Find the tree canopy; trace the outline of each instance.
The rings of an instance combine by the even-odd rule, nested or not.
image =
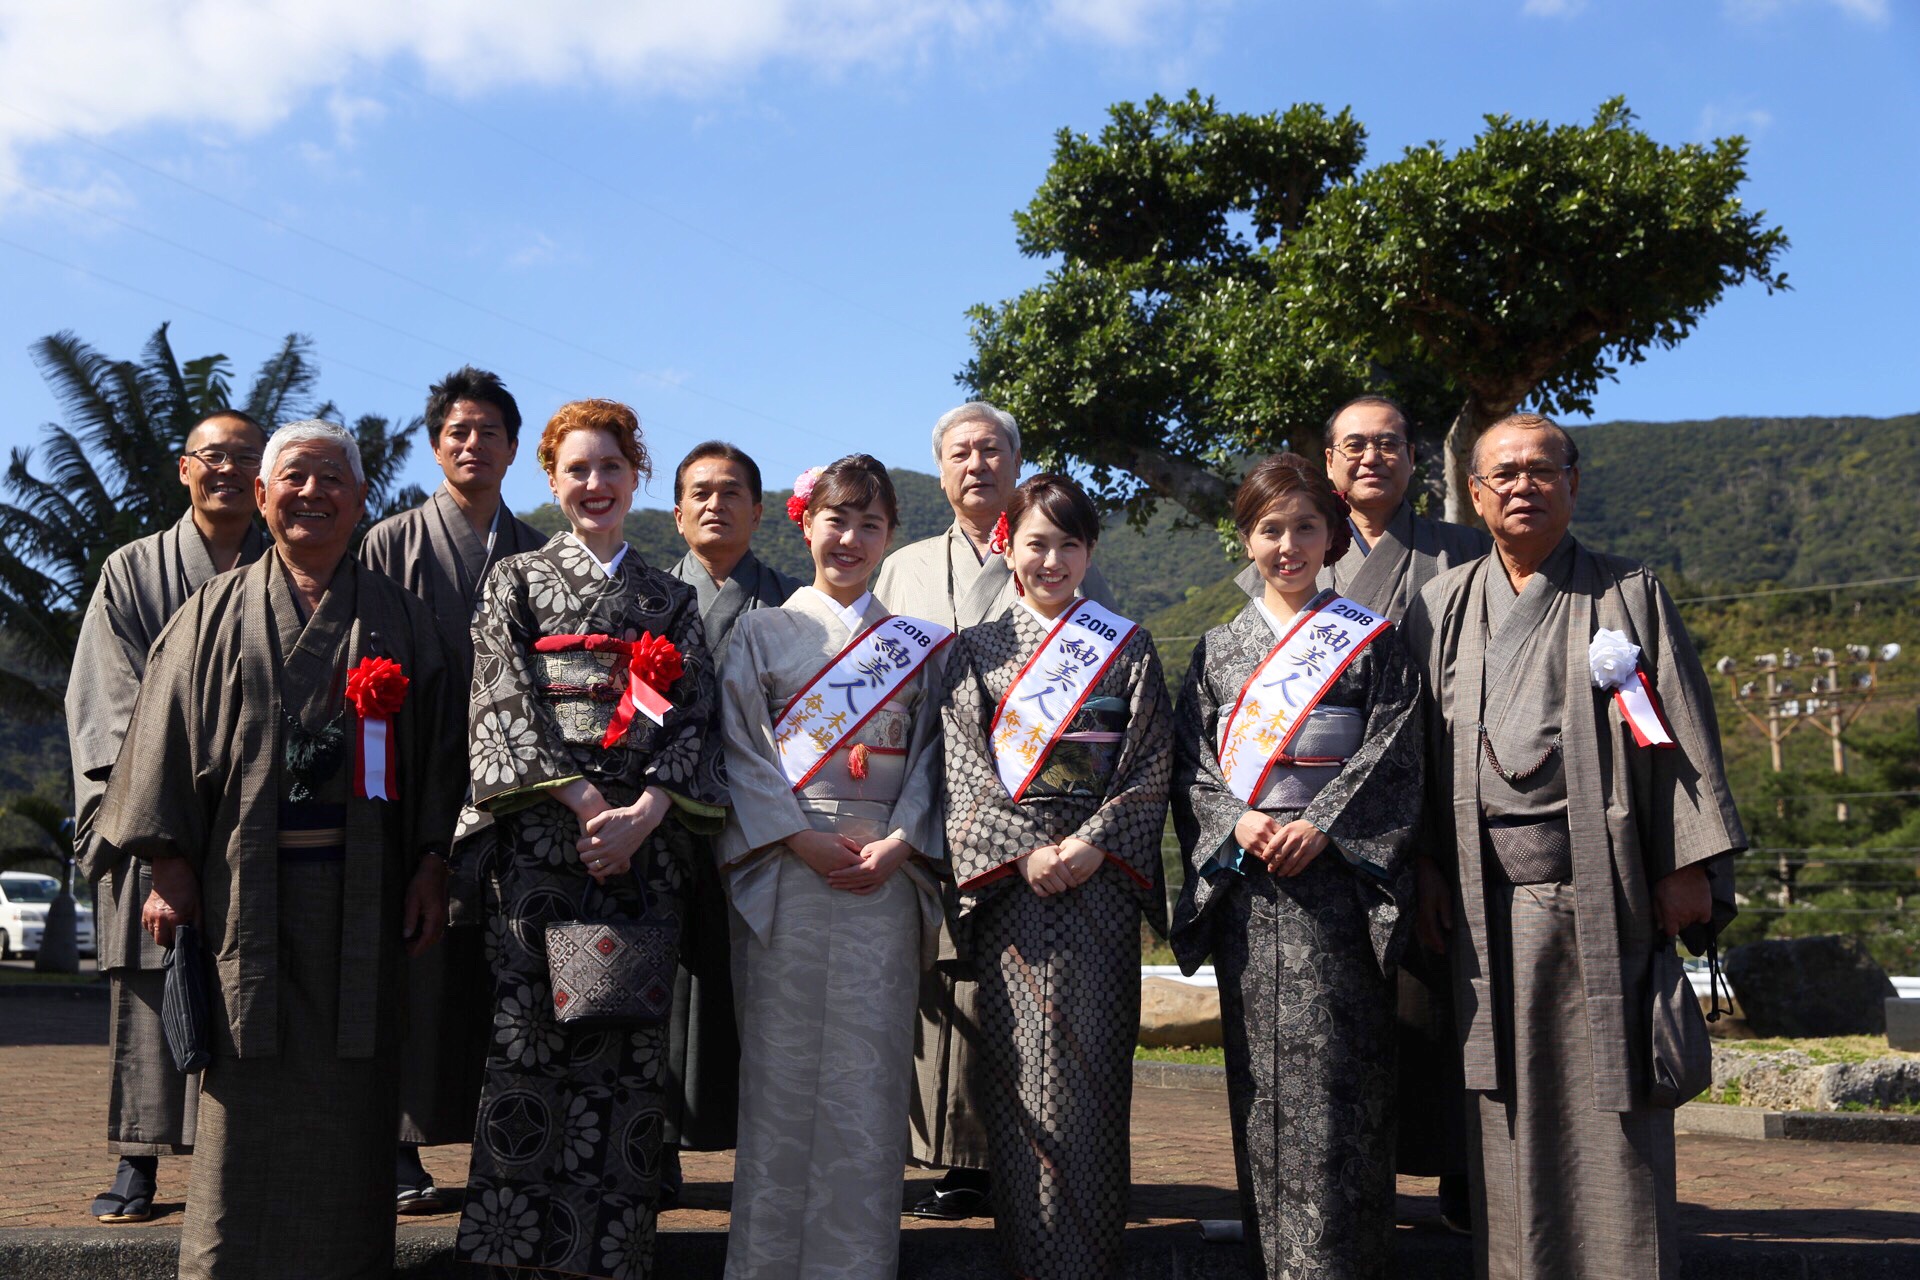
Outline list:
[[[959,380],[1020,416],[1033,461],[1084,468],[1105,500],[1144,515],[1164,499],[1210,521],[1222,516],[1243,459],[1290,443],[1304,448],[1331,407],[1364,389],[1399,395],[1428,436],[1449,432],[1449,511],[1464,497],[1464,452],[1489,422],[1526,403],[1550,412],[1586,410],[1601,380],[1684,337],[1727,288],[1748,280],[1783,289],[1775,263],[1788,244],[1784,233],[1741,205],[1745,141],[1666,147],[1640,131],[1622,99],[1604,102],[1588,125],[1558,126],[1491,115],[1473,143],[1452,153],[1433,141],[1363,173],[1365,130],[1350,114],[1308,104],[1259,115],[1229,113],[1194,91],[1182,99],[1116,104],[1098,139],[1062,129],[1048,173],[1016,225],[1021,252],[1053,260],[1043,283],[1004,303],[971,309],[975,351]]]

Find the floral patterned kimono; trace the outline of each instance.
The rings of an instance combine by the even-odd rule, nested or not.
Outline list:
[[[490,865],[482,869],[494,1023],[456,1256],[469,1263],[634,1280],[650,1275],[665,1098],[666,1026],[568,1031],[554,1019],[544,941],[548,922],[670,911],[683,920],[689,858],[699,855],[691,832],[718,829],[727,797],[718,743],[711,733],[718,694],[692,588],[649,566],[624,544],[607,567],[569,533],[560,533],[539,550],[503,559],[490,574],[473,626],[475,657],[470,712],[470,759],[474,803],[492,813],[499,839]],[[582,829],[574,814],[546,793],[579,777],[594,782],[611,806],[629,805],[648,784],[662,786],[674,808],[632,858],[633,874],[594,887],[574,848]],[[600,634],[633,641],[646,633],[665,637],[679,649],[684,672],[664,693],[672,705],[661,726],[639,713],[612,748],[601,746],[626,680],[626,657],[611,652],[535,651],[542,637]]]
[[[1344,759],[1343,765],[1274,765],[1253,806],[1283,825],[1302,816],[1330,837],[1329,845],[1298,875],[1278,878],[1237,846],[1233,827],[1249,806],[1230,791],[1218,759],[1221,724],[1285,629],[1254,599],[1229,623],[1208,632],[1193,654],[1176,716],[1173,814],[1188,866],[1170,940],[1183,969],[1190,974],[1211,955],[1218,977],[1237,1173],[1254,1276],[1365,1280],[1390,1273],[1394,1222],[1395,967],[1409,927],[1413,877],[1406,855],[1420,818],[1423,770],[1419,675],[1397,626],[1380,633],[1334,681],[1288,748],[1294,757]],[[1333,598],[1323,590],[1309,607]]]
[[[1122,1271],[1121,1242],[1129,1205],[1132,1062],[1139,1021],[1140,916],[1164,929],[1166,903],[1160,849],[1172,762],[1172,709],[1153,642],[1144,628],[1133,631],[1091,690],[1017,803],[997,774],[987,740],[997,707],[1055,627],[1018,602],[998,618],[963,631],[949,661],[944,762],[948,796],[947,841],[958,887],[961,937],[978,970],[980,1034],[975,1083],[990,1146],[997,1231],[1008,1270],[1033,1280],[1103,1280]],[[1026,883],[1014,860],[1073,835],[1107,852],[1108,861],[1085,882],[1062,894],[1039,898]]]

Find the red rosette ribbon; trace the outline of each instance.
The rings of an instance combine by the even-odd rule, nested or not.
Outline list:
[[[989,550],[996,554],[1004,554],[1010,546],[1010,531],[1007,517],[1004,510],[1000,515],[990,534]]]
[[[680,652],[669,638],[645,632],[628,646],[627,688],[617,705],[602,745],[609,749],[624,738],[637,710],[657,724],[662,724],[672,705],[663,694],[684,675],[684,662]]]
[[[397,799],[397,772],[392,717],[401,709],[410,681],[397,661],[384,657],[367,655],[348,673],[345,692],[358,720],[354,781],[356,794],[363,799]]]

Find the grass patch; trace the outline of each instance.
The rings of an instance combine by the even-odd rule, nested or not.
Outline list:
[[[92,971],[76,974],[42,973],[37,971],[0,967],[0,985],[15,986],[87,986],[104,980],[104,975]]]
[[[1877,1114],[1892,1113],[1908,1115],[1920,1115],[1920,1101],[1890,1103],[1883,1107],[1871,1107],[1861,1102],[1850,1102],[1839,1104],[1837,1111],[1851,1113],[1872,1113]]]
[[[1794,1050],[1806,1053],[1815,1065],[1860,1063],[1887,1058],[1916,1058],[1920,1055],[1891,1049],[1883,1036],[1855,1035],[1849,1036],[1795,1039],[1782,1038],[1729,1041],[1722,1042],[1725,1047],[1754,1052],[1780,1052]]]
[[[1707,1101],[1724,1105],[1736,1106],[1741,1105],[1742,1091],[1741,1080],[1735,1079],[1729,1081],[1722,1089],[1710,1089],[1705,1097]]]
[[[1150,1047],[1136,1046],[1134,1057],[1136,1061],[1147,1061],[1220,1067],[1224,1066],[1224,1049],[1217,1047]]]

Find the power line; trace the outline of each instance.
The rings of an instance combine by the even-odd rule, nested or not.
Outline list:
[[[1904,576],[1790,587],[1781,587],[1764,590],[1704,596],[1676,598],[1675,603],[1704,603],[1833,590],[1845,588],[1903,584],[1920,582],[1920,575]]]

